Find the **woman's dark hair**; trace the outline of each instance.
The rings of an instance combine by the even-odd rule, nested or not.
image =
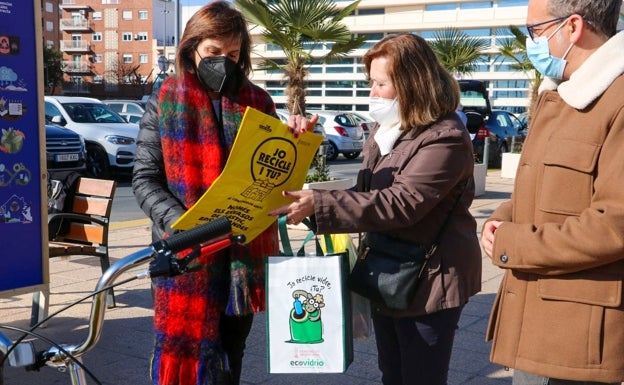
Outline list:
[[[250,73],[252,68],[251,61],[251,40],[245,19],[241,13],[225,1],[213,1],[199,9],[188,21],[180,42],[176,56],[176,71],[179,76],[197,72],[194,59],[196,46],[204,39],[227,39],[236,38],[240,39],[241,46],[238,64],[241,72],[246,78]]]
[[[421,37],[408,33],[387,36],[372,47],[363,58],[366,74],[369,75],[372,60],[381,57],[388,59],[390,68],[387,69],[391,80],[397,92],[397,99],[403,124],[402,129],[411,128],[422,130],[450,112],[454,112],[460,101],[458,83],[440,63],[427,42]]]

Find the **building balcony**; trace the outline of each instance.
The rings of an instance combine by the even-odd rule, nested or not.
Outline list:
[[[68,19],[60,19],[60,29],[67,32],[84,31],[91,31],[91,23],[88,19],[84,18],[70,18]]]
[[[60,50],[63,52],[90,52],[91,48],[91,42],[86,40],[62,40],[60,46]]]
[[[91,10],[91,9],[90,5],[84,4],[84,0],[62,0],[62,2],[59,6],[64,10],[70,11],[79,10]]]
[[[92,84],[84,82],[64,82],[62,86],[63,94],[68,95],[87,94],[91,94],[91,88]]]
[[[91,64],[86,61],[63,61],[63,71],[66,73],[70,73],[74,74],[81,73],[91,73]]]

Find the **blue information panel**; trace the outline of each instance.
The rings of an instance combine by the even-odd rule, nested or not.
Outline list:
[[[30,0],[0,0],[0,208],[0,292],[44,284],[44,266],[43,262],[42,191],[42,163],[40,159],[41,141],[39,130],[39,113],[40,93],[38,64],[37,46],[41,47],[41,37],[37,30],[37,23],[41,24],[41,19],[37,20],[36,15],[40,15],[40,9],[35,10],[35,2],[39,8],[41,2]]]

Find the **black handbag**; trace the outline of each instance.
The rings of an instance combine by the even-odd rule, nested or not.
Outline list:
[[[375,302],[396,310],[404,310],[408,308],[415,294],[419,282],[431,257],[436,251],[438,244],[438,240],[463,194],[465,186],[445,220],[432,244],[428,248],[381,233],[370,232],[364,237],[362,251],[355,264],[349,277],[348,283],[350,290]]]

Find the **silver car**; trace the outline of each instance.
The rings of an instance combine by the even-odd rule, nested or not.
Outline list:
[[[354,159],[358,157],[362,151],[365,139],[364,131],[357,117],[352,113],[348,111],[342,111],[322,110],[314,111],[310,110],[307,115],[311,116],[318,113],[319,121],[322,125],[324,129],[326,137],[329,143],[326,150],[326,156],[327,160],[334,160],[341,154],[348,159]]]

